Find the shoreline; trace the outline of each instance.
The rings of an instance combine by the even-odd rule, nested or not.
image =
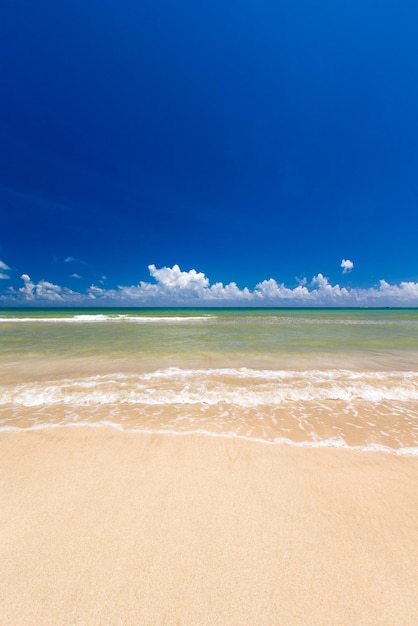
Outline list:
[[[108,428],[59,428],[0,434],[1,534],[0,611],[4,624],[172,624],[325,624],[412,624],[416,616],[418,505],[416,495],[418,457],[329,447],[314,448],[279,445],[264,446],[260,442],[191,434],[186,437],[126,432]]]
[[[119,423],[107,420],[94,422],[69,422],[65,424],[53,423],[38,424],[34,426],[25,427],[7,426],[0,426],[0,436],[10,434],[41,432],[50,430],[75,429],[107,429],[127,435],[174,437],[197,437],[221,439],[228,439],[269,446],[287,446],[302,449],[335,449],[366,453],[376,453],[392,455],[403,457],[418,457],[418,446],[404,446],[400,448],[394,448],[376,443],[361,445],[349,445],[344,440],[336,438],[313,441],[305,440],[296,441],[289,438],[281,437],[274,440],[243,435],[230,432],[218,432],[200,429],[192,430],[139,429],[127,427]]]

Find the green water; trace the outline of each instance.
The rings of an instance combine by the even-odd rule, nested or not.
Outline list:
[[[71,424],[97,424],[150,432],[195,432],[239,436],[273,442],[292,442],[298,445],[333,445],[418,453],[418,309],[17,309],[0,310],[0,430],[33,428]]]
[[[413,358],[418,349],[418,309],[87,309],[49,309],[3,309],[0,313],[0,357],[72,356],[133,357],[159,356],[198,357],[244,356],[273,357],[297,356],[308,359],[322,354],[343,356],[357,354],[376,356],[395,352]]]

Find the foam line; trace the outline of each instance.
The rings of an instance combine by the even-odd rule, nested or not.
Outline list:
[[[12,426],[6,426],[0,427],[0,432],[11,433],[23,433],[31,431],[66,428],[113,428],[121,432],[154,435],[181,436],[194,436],[198,435],[226,439],[237,439],[267,445],[288,445],[296,447],[309,448],[326,448],[330,447],[356,451],[371,452],[379,452],[407,456],[418,456],[418,447],[403,447],[396,449],[391,447],[378,444],[370,444],[363,446],[350,446],[341,438],[331,438],[315,441],[300,441],[296,442],[288,438],[282,437],[278,437],[273,440],[269,440],[258,437],[253,437],[237,434],[233,432],[216,432],[200,429],[185,431],[178,431],[170,429],[145,429],[125,428],[120,424],[112,422],[108,420],[93,422],[82,422],[63,424],[37,424],[29,427],[23,428]]]
[[[102,375],[72,380],[68,379],[54,380],[41,383],[24,383],[0,386],[0,405],[12,404],[29,407],[63,404],[74,406],[122,404],[135,405],[147,405],[202,404],[211,405],[224,404],[240,407],[254,407],[264,405],[277,405],[290,402],[319,402],[339,400],[348,404],[363,400],[370,403],[391,402],[402,403],[418,401],[418,372],[352,372],[344,370],[281,371],[238,369],[182,370],[176,367],[143,374],[124,374]]]
[[[96,315],[75,315],[71,317],[30,317],[24,318],[20,317],[0,318],[0,323],[21,323],[25,324],[32,323],[50,323],[54,324],[63,323],[67,324],[72,323],[80,324],[85,323],[134,323],[138,324],[153,323],[167,323],[202,322],[206,321],[209,319],[215,319],[215,316],[210,315],[200,316],[187,316],[176,317],[172,316],[154,317],[148,316],[110,315],[98,314]]]

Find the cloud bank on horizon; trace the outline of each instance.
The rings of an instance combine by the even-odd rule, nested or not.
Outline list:
[[[342,287],[338,284],[331,284],[328,278],[320,272],[309,281],[305,278],[299,281],[298,287],[290,288],[271,277],[257,284],[254,289],[240,288],[234,281],[227,284],[220,282],[211,284],[209,279],[205,274],[194,269],[182,271],[177,263],[171,267],[158,268],[153,264],[147,266],[151,277],[155,282],[140,281],[137,285],[106,288],[93,284],[83,293],[58,285],[46,280],[34,282],[26,272],[20,276],[24,284],[19,288],[9,287],[0,296],[0,302],[5,306],[161,306],[246,306],[250,307],[277,306],[412,306],[418,306],[418,282],[409,282],[403,281],[398,284],[392,284],[382,279],[377,285],[367,288]],[[344,259],[341,263],[344,273],[352,270],[354,266],[352,261]],[[1,278],[11,278],[3,272],[11,270],[4,262],[0,261]]]

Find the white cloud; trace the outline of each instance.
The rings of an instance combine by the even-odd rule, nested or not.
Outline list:
[[[84,265],[88,265],[85,261],[78,259],[72,256],[69,256],[64,259],[65,264],[66,263],[76,263]]]
[[[153,282],[140,281],[137,285],[125,286],[121,285],[113,289],[107,289],[103,286],[91,285],[86,292],[76,292],[45,280],[33,282],[27,273],[22,275],[23,285],[18,289],[11,288],[4,294],[0,296],[1,302],[34,304],[41,303],[129,306],[291,306],[418,306],[418,282],[402,282],[398,284],[391,284],[383,280],[373,287],[360,289],[332,284],[321,272],[313,277],[310,282],[306,279],[298,280],[297,287],[289,287],[270,278],[259,283],[251,290],[246,287],[241,288],[234,282],[224,284],[220,282],[211,284],[205,274],[194,269],[183,271],[178,266],[158,268],[154,265],[149,265],[149,271]]]
[[[10,278],[10,276],[4,272],[10,271],[11,268],[5,263],[4,262],[0,260],[0,280],[9,280]]]
[[[286,301],[291,299],[300,302],[309,298],[309,291],[305,286],[299,285],[293,289],[287,288],[283,283],[279,284],[273,279],[271,278],[256,285],[256,287],[253,293],[260,301],[266,300],[269,302],[277,299]]]
[[[65,303],[75,302],[83,298],[82,294],[78,294],[67,288],[56,285],[46,280],[42,280],[37,283],[33,282],[28,274],[22,274],[21,278],[24,284],[17,291],[12,288],[9,291],[13,300],[28,302]],[[6,299],[3,295],[2,300]]]
[[[83,277],[79,275],[80,274],[74,273],[70,275],[72,276],[71,277],[76,279],[80,279]]]
[[[340,267],[344,268],[342,273],[344,274],[348,272],[351,272],[354,266],[354,264],[351,260],[347,259],[343,259],[341,262]]]
[[[310,292],[314,294],[315,293],[327,300],[332,300],[337,301],[342,298],[349,296],[350,292],[346,288],[342,288],[337,284],[333,286],[329,282],[329,280],[320,273],[312,279],[311,284],[316,291]]]
[[[180,290],[201,291],[206,289],[209,285],[209,281],[204,274],[193,269],[188,272],[181,271],[179,266],[175,265],[171,268],[164,267],[158,270],[155,265],[149,265],[148,267],[150,274],[161,286],[169,291],[178,289]]]
[[[35,289],[35,285],[27,274],[22,274],[21,277],[24,283],[23,287],[19,288],[19,293],[23,295],[25,299],[32,300],[34,299]]]
[[[288,287],[272,278],[261,282],[252,290],[246,288],[240,289],[235,282],[225,285],[221,283],[210,284],[209,280],[204,274],[193,269],[189,271],[182,271],[178,265],[158,269],[153,265],[149,265],[150,275],[155,279],[155,283],[141,281],[139,285],[127,286],[120,286],[116,289],[108,290],[92,285],[88,291],[90,299],[102,301],[128,302],[133,304],[190,305],[199,304],[203,306],[323,306],[387,306],[394,305],[407,306],[418,305],[418,283],[402,283],[393,286],[382,280],[378,286],[367,289],[359,289],[342,287],[338,284],[332,285],[326,277],[320,273],[312,278],[309,284],[306,278],[298,280],[298,285],[293,288]]]

